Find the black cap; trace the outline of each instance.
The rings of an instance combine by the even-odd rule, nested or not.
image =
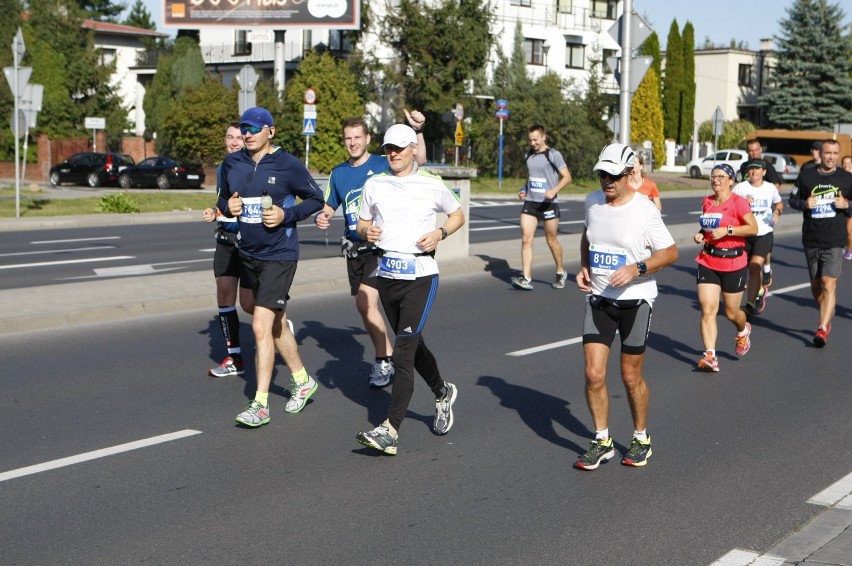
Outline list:
[[[766,162],[762,159],[757,158],[751,159],[746,163],[746,169],[759,168],[766,169]]]
[[[813,150],[821,150],[823,145],[823,141],[814,141],[811,146],[812,151]]]

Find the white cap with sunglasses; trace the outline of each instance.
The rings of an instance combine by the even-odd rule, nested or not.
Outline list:
[[[635,162],[635,153],[629,146],[619,143],[613,143],[606,146],[599,155],[598,161],[593,170],[600,176],[600,172],[604,172],[609,174],[614,177],[623,175],[626,169],[633,169]]]

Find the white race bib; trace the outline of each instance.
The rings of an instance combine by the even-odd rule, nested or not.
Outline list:
[[[627,264],[627,253],[626,249],[613,247],[609,247],[590,244],[589,249],[589,261],[591,273],[595,275],[609,276],[619,268]]]

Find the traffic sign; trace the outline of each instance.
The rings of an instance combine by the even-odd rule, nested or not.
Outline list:
[[[652,33],[650,26],[635,12],[632,12],[630,22],[630,38],[631,44],[629,47],[630,51],[636,51]],[[622,41],[622,27],[624,16],[623,14],[608,30],[609,35],[623,48]]]
[[[724,124],[725,119],[720,106],[717,107],[713,115],[713,133],[716,137],[722,135]]]
[[[306,104],[304,107],[304,111],[303,118],[308,119],[308,118],[317,119],[317,112],[316,105],[310,104]]]
[[[29,80],[32,73],[32,67],[18,67],[16,70],[15,67],[4,67],[3,70],[13,95],[17,98],[22,97]],[[15,90],[17,86],[17,91]]]
[[[303,135],[310,136],[315,135],[316,131],[316,118],[305,118],[303,128]]]
[[[236,76],[238,83],[243,91],[250,92],[254,91],[259,76],[252,66],[248,65],[244,65]]]
[[[84,127],[87,129],[105,129],[106,124],[105,122],[105,118],[101,117],[84,117]]]
[[[649,56],[632,57],[630,64],[630,84],[628,87],[630,93],[635,93],[648,70],[653,62],[653,58]],[[621,57],[613,56],[606,59],[607,64],[613,72],[615,80],[620,84],[621,80],[621,69],[620,67]]]
[[[314,105],[317,100],[317,94],[315,89],[308,87],[304,94],[304,102],[308,105]]]
[[[20,26],[19,28],[18,26],[16,34],[13,40],[12,47],[13,52],[18,56],[18,60],[22,59],[26,51],[26,50],[22,33]]]
[[[463,142],[464,138],[464,134],[462,125],[462,121],[457,121],[457,124],[455,132],[455,146],[461,146]]]
[[[10,114],[10,124],[12,132],[20,139],[27,131],[27,116],[24,110],[18,109],[17,116],[17,120],[16,122],[14,112]]]
[[[464,111],[463,107],[461,103],[457,103],[455,107],[455,109],[454,113],[457,121],[461,121],[464,117]]]
[[[496,102],[497,109],[495,113],[495,117],[502,120],[505,120],[509,118],[508,101],[504,99],[498,99]]]

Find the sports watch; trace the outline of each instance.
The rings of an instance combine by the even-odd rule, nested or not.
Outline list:
[[[645,275],[647,271],[647,267],[645,262],[643,261],[638,261],[636,264],[637,267],[639,272],[639,275]]]

